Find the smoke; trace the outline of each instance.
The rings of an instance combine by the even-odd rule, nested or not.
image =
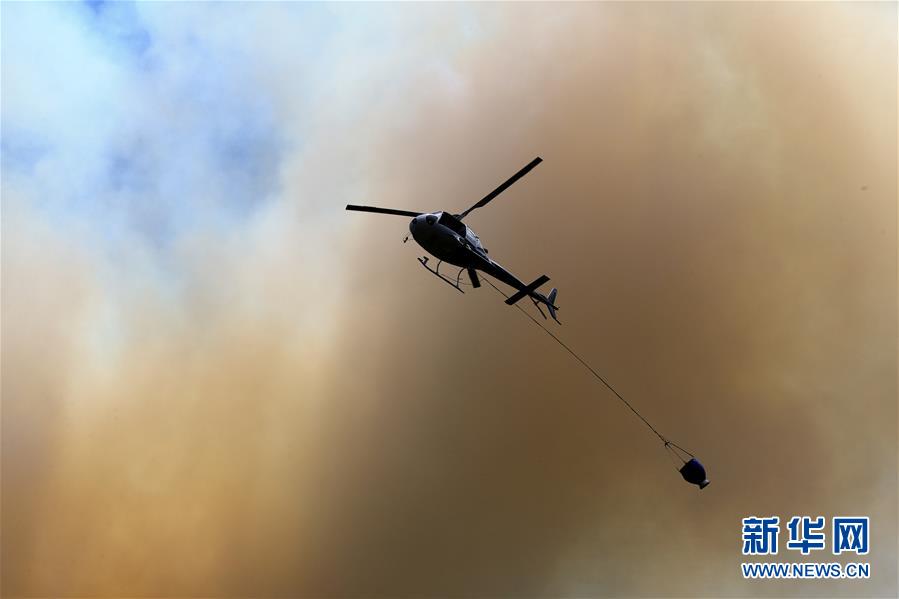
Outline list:
[[[89,28],[58,6],[50,18],[85,55],[102,96],[129,95],[112,114],[129,134],[77,126],[77,112],[41,87],[61,58],[51,54],[27,80],[14,66],[27,47],[14,33],[39,9],[16,6],[4,18],[3,313],[3,593],[11,595],[148,596],[726,596],[815,594],[888,596],[896,590],[896,56],[895,5],[527,4],[520,5],[288,6],[221,7],[138,5],[136,14],[103,13]],[[561,335],[669,437],[699,454],[713,483],[701,493],[682,482],[653,435],[562,351],[487,286],[459,295],[418,268],[403,218],[343,213],[346,201],[419,210],[463,210],[538,154],[546,162],[468,221],[497,260],[528,281],[545,271],[560,289]],[[739,575],[740,519],[750,515],[870,515],[872,580],[753,584]],[[26,90],[46,103],[40,115],[27,110]],[[98,52],[92,26],[117,41]]]

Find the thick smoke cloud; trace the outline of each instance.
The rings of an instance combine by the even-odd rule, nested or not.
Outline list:
[[[81,15],[57,8],[4,8],[3,321],[3,593],[8,595],[149,596],[889,596],[896,592],[896,5],[646,4],[211,7],[149,4],[126,14]],[[460,296],[418,268],[403,219],[341,212],[346,201],[404,208],[462,210],[536,155],[546,162],[469,221],[496,259],[527,280],[545,271],[560,289],[562,335],[667,434],[705,459],[714,483],[701,493],[681,482],[654,436],[542,333],[486,287]],[[739,574],[740,517],[764,515],[871,515],[872,580],[771,583],[745,582]],[[26,43],[12,33],[37,11],[74,42],[103,96],[130,89],[128,101],[108,103],[124,130],[80,129],[71,103],[45,97],[44,82],[67,72],[52,53],[27,80],[18,67]],[[91,89],[77,88],[82,107],[94,107]],[[43,113],[22,97],[42,97]]]

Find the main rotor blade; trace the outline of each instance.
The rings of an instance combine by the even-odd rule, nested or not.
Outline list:
[[[542,161],[542,158],[537,157],[494,190],[474,205],[459,215],[460,219],[465,217],[469,213],[475,209],[482,207],[488,203],[525,175]]]
[[[401,210],[375,207],[352,205],[347,205],[345,210],[354,211],[358,211],[376,213],[394,215],[414,217],[418,216],[423,213]]]

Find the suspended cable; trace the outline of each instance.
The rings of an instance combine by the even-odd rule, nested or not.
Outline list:
[[[514,306],[551,337],[572,356],[577,360],[598,380],[604,385],[648,427],[666,446],[673,445],[685,452],[692,457],[692,454],[675,445],[665,437],[637,410],[601,375],[587,362],[582,358],[541,322],[523,308],[517,302]],[[496,291],[508,299],[509,296],[495,285],[490,279],[485,277],[484,280]]]
[[[597,371],[566,344],[554,333],[530,313],[516,303],[515,307],[539,327],[580,363],[598,380],[607,388],[629,409],[663,442],[665,449],[679,461],[683,462],[681,466],[676,468],[687,482],[697,485],[701,489],[705,488],[709,483],[703,466],[692,453],[671,441],[664,436],[637,410]],[[507,299],[509,296],[495,285],[490,279],[485,277],[484,280],[496,291]]]

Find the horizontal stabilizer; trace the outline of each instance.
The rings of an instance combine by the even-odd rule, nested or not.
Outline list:
[[[541,275],[540,277],[511,296],[505,301],[506,304],[513,305],[523,298],[529,296],[534,293],[534,291],[542,285],[550,280],[546,275]]]

